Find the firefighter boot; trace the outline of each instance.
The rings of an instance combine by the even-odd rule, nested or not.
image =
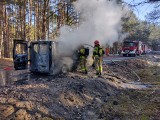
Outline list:
[[[97,73],[96,71],[96,75],[99,75],[98,71]]]

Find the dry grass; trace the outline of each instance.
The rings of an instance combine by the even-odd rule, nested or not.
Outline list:
[[[1,65],[6,66],[13,66],[13,59],[11,58],[0,58],[0,65],[3,66]]]
[[[138,70],[137,72],[140,77],[142,82],[147,82],[151,84],[156,83],[160,85],[160,67],[156,66],[151,66],[153,67],[148,67],[145,69]]]
[[[146,120],[153,119],[158,120],[158,116],[160,108],[159,101],[158,102],[159,96],[158,98],[157,93],[154,93],[150,90],[146,91],[148,90],[141,91],[127,90],[129,91],[124,91],[119,94],[119,95],[115,97],[115,96],[109,98],[107,102],[103,106],[100,110],[100,112],[107,116],[108,118],[113,119],[114,119],[116,115],[119,118],[123,120]],[[115,100],[119,103],[116,105],[114,105],[113,102]]]

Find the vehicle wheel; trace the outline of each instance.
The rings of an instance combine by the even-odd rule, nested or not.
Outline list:
[[[124,54],[123,53],[123,57],[126,57],[128,55]]]
[[[68,66],[67,65],[63,65],[61,69],[61,72],[65,74],[68,72]]]

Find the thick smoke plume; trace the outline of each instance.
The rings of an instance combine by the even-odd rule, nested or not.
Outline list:
[[[111,46],[116,40],[117,42],[119,38],[119,34],[121,30],[121,18],[123,13],[122,10],[122,6],[121,6],[117,4],[113,1],[101,0],[79,0],[73,4],[77,12],[80,13],[80,23],[79,27],[74,29],[73,27],[65,26],[60,29],[60,37],[58,40],[62,41],[66,44],[69,44],[70,48],[73,50],[77,48],[79,45],[84,44],[89,44],[93,46],[95,40],[99,40],[101,45],[106,46],[104,45],[108,44]]]

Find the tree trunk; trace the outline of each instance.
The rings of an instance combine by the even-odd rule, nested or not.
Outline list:
[[[39,3],[40,5],[39,0],[37,0],[36,11],[36,39],[39,40],[40,39],[39,30],[40,29],[39,26],[39,21],[40,23],[39,16],[40,16],[39,11],[40,13],[39,6],[40,6]]]
[[[2,27],[3,25],[2,20],[0,24],[2,24],[0,26],[1,30],[1,34],[0,45],[0,58],[2,58],[3,50],[2,52],[3,40],[3,32]]]
[[[4,29],[3,30],[3,46],[4,56],[5,58],[9,58],[9,32],[8,19],[6,5],[3,5],[3,19],[4,17],[3,21],[4,19],[3,26]]]
[[[46,32],[47,22],[46,19],[47,21],[46,16],[47,18],[46,14],[47,16],[46,12],[47,12],[49,8],[48,9],[49,5],[48,7],[49,3],[49,0],[44,0],[44,2],[42,14],[42,34],[41,38],[44,39],[45,39],[46,35]]]
[[[23,39],[26,40],[26,0],[24,0],[23,6],[24,4],[23,9]]]

